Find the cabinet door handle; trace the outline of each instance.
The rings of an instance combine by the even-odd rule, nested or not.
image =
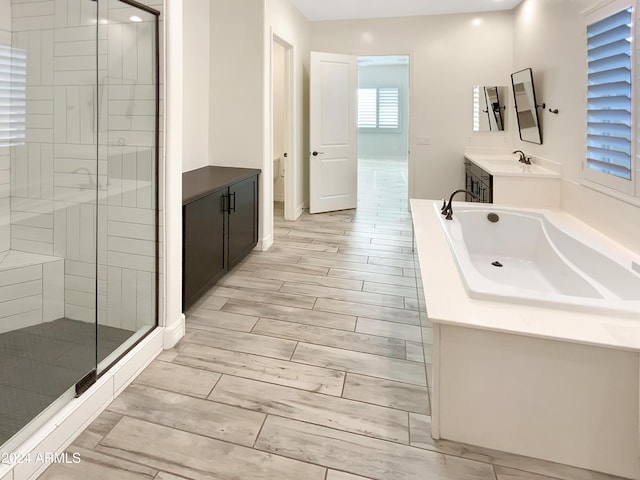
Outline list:
[[[232,196],[233,200],[233,203],[231,207],[231,200],[230,202],[229,209],[229,213],[237,211],[236,210],[236,192],[234,192],[232,193],[229,194],[230,201]]]
[[[228,196],[223,194],[220,198],[221,200],[221,211],[224,212],[228,212],[227,201]]]

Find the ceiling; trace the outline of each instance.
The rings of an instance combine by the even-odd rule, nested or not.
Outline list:
[[[304,15],[308,20],[315,21],[365,18],[394,17],[458,13],[464,13],[499,10],[509,10],[519,4],[521,0],[321,0],[290,0]]]

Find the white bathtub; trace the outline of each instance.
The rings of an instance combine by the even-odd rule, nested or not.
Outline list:
[[[616,251],[597,251],[603,247],[587,236],[574,238],[553,223],[551,211],[501,208],[485,205],[454,204],[452,220],[446,220],[434,205],[469,297],[548,306],[565,309],[596,311],[604,313],[640,313],[640,275],[637,271],[638,259],[623,255]],[[491,212],[500,218],[492,223],[487,217]]]

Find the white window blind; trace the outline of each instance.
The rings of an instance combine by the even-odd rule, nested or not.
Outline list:
[[[25,87],[26,81],[26,56],[24,50],[16,49],[6,45],[0,45],[0,148],[24,143],[25,139],[26,95]]]
[[[631,61],[632,11],[630,7],[587,25],[588,86],[587,91],[587,154],[586,165],[588,169],[631,181],[632,174],[632,65]]]
[[[473,131],[476,132],[480,131],[480,86],[474,86],[473,89],[472,99]]]
[[[400,128],[400,109],[399,105],[400,95],[398,87],[381,87],[377,88],[358,88],[358,128],[373,129],[391,131],[398,131]]]

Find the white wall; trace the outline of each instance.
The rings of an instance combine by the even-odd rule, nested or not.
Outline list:
[[[586,118],[585,93],[586,73],[584,19],[581,12],[594,4],[596,0],[576,0],[569,2],[558,2],[546,0],[524,0],[514,11],[514,70],[532,67],[538,103],[547,102],[547,110],[541,113],[543,144],[537,145],[519,141],[513,117],[509,127],[513,135],[514,145],[528,153],[559,162],[562,166],[561,207],[592,226],[637,251],[640,244],[640,200],[634,205],[632,200],[624,201],[581,185],[581,166],[585,153],[585,132]],[[555,115],[548,112],[549,107],[559,109],[559,114]]]
[[[184,31],[183,59],[184,65],[183,78],[185,91],[189,93],[183,99],[183,143],[182,166],[184,172],[209,165],[210,103],[210,8],[211,2],[207,0],[190,0],[184,4],[184,22],[187,27]]]
[[[311,50],[363,55],[410,54],[410,139],[409,182],[410,196],[421,198],[437,198],[447,196],[455,189],[463,186],[463,146],[472,140],[471,95],[473,85],[506,85],[512,70],[513,57],[512,44],[512,13],[508,11],[487,13],[319,22],[312,23]],[[416,145],[416,136],[430,137],[430,145]],[[492,142],[503,142],[504,137],[499,135],[489,137],[485,135],[483,139],[490,138]]]
[[[406,160],[408,156],[408,134],[409,104],[408,100],[409,90],[409,70],[408,65],[377,65],[373,66],[361,66],[358,70],[358,88],[399,87],[400,117],[400,132],[372,132],[360,131],[358,135],[358,157],[365,159],[395,159]]]
[[[219,0],[211,3],[211,27],[210,31],[211,49],[210,116],[210,139],[211,165],[256,168],[262,168],[263,160],[263,75],[264,69],[263,44],[264,6],[262,0]],[[194,92],[188,92],[188,96],[192,96]]]

